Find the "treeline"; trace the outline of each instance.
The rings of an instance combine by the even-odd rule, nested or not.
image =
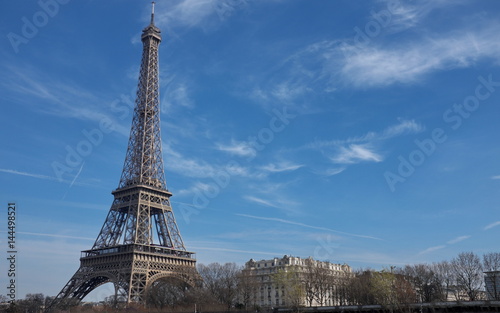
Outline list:
[[[310,306],[314,303],[321,305],[367,305],[371,304],[392,305],[453,300],[470,301],[485,299],[484,271],[500,271],[500,253],[488,253],[481,256],[471,252],[463,252],[452,260],[429,264],[417,264],[400,267],[392,267],[379,271],[368,269],[359,269],[352,272],[334,273],[326,269],[309,264],[304,267],[288,267],[286,271],[281,270],[269,275],[271,285],[278,286],[276,290],[284,290],[286,306]],[[193,289],[184,282],[175,278],[157,281],[147,293],[147,310],[167,311],[166,310],[191,312],[196,308],[198,312],[221,311],[239,309],[259,311],[257,294],[262,286],[262,281],[256,279],[255,275],[234,263],[212,263],[207,265],[199,264],[198,270],[203,282]],[[12,313],[18,312],[37,313],[45,306],[49,305],[51,299],[41,294],[28,294],[25,299],[16,301],[15,305],[2,309]],[[90,305],[81,305],[71,311],[98,311],[104,307],[108,309],[124,306],[124,299],[109,296],[101,304],[100,309]],[[495,289],[492,296],[500,301],[500,292]],[[134,311],[141,311],[144,309],[136,306]],[[0,300],[6,301],[6,297],[1,296]]]
[[[10,299],[3,295],[0,295],[0,302],[3,305],[1,311],[8,313],[38,313],[42,311],[46,304],[48,304],[52,301],[52,297],[45,296],[41,293],[37,293],[35,294],[27,294],[24,299],[19,299],[9,305],[7,304]]]
[[[484,271],[500,271],[500,253],[489,253],[479,256],[472,252],[463,252],[450,261],[443,261],[438,263],[407,265],[403,267],[393,267],[381,271],[359,270],[355,272],[345,290],[347,304],[382,304],[413,303],[445,301],[473,301],[486,299]],[[500,300],[500,290],[496,290],[494,283],[491,297],[496,300]]]
[[[352,272],[334,273],[330,270],[314,266],[314,262],[306,263],[306,267],[290,267],[285,271],[280,271],[270,274],[271,283],[275,286],[279,286],[279,291],[284,290],[285,302],[287,306],[304,306],[333,304],[338,305],[364,305],[375,304],[388,305],[445,301],[472,301],[486,299],[484,271],[500,271],[500,253],[487,253],[481,256],[471,252],[463,252],[451,260],[430,264],[426,263],[409,265],[398,267],[393,266],[379,271],[368,269],[359,269]],[[259,309],[257,292],[263,283],[258,278],[234,263],[212,263],[208,265],[199,264],[198,270],[204,282],[199,288],[193,288],[175,299],[165,297],[166,293],[175,294],[171,289],[173,285],[169,284],[168,291],[161,291],[148,298],[150,305],[160,309],[170,306],[198,303],[199,307],[225,309],[239,308],[250,310]],[[500,301],[500,290],[494,289],[490,297]]]

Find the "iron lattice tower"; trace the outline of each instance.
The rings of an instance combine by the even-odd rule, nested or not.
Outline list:
[[[193,286],[198,280],[198,275],[195,269],[196,261],[193,253],[186,250],[173,214],[169,198],[173,195],[167,189],[164,171],[161,143],[158,65],[158,50],[161,39],[160,29],[154,25],[154,2],[151,22],[143,31],[141,38],[143,43],[143,51],[135,106],[127,152],[121,177],[118,188],[112,192],[114,200],[101,230],[92,248],[81,252],[80,267],[51,304],[50,308],[80,301],[89,293],[100,285],[110,282],[114,283],[116,296],[129,302],[145,303],[147,290],[158,280],[166,278],[175,278]]]

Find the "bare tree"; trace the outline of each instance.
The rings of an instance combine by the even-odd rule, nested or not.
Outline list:
[[[347,266],[342,266],[340,270],[333,270],[330,263],[316,261],[311,258],[305,260],[305,266],[302,275],[306,302],[310,307],[314,303],[319,306],[323,306],[328,305],[329,301],[335,304],[343,304],[347,302],[346,297],[347,278],[350,274]]]
[[[166,307],[170,307],[173,308],[177,306],[185,304],[186,293],[189,287],[189,285],[184,281],[180,279],[173,277],[168,277],[155,281],[149,289],[147,295],[147,302],[148,306],[152,306],[158,309],[162,309]]]
[[[347,265],[342,265],[339,273],[334,276],[334,288],[333,292],[332,297],[334,297],[333,302],[339,305],[348,305],[348,287],[352,278],[354,277]]]
[[[317,297],[316,282],[315,283],[316,277],[316,271],[314,261],[310,258],[305,260],[305,267],[302,274],[303,278],[304,293],[306,301],[308,306],[312,306],[313,301]]]
[[[434,267],[427,264],[416,264],[414,265],[406,265],[402,270],[402,274],[407,277],[413,286],[418,296],[418,300],[422,302],[429,302],[438,301],[442,300],[443,288],[436,272],[435,271]]]
[[[436,278],[439,283],[442,287],[442,296],[441,301],[448,301],[450,289],[456,280],[451,265],[448,261],[444,261],[432,264],[436,274]]]
[[[373,295],[374,303],[386,306],[393,312],[410,312],[409,304],[414,303],[416,299],[416,294],[410,282],[408,281],[406,276],[401,274],[399,270],[392,266],[389,270],[384,270],[377,272],[372,272],[370,283],[370,291]]]
[[[492,253],[487,253],[483,255],[483,267],[484,271],[500,271],[500,253],[496,252],[490,252]]]
[[[395,277],[394,288],[395,296],[397,304],[400,310],[408,309],[408,304],[415,303],[417,298],[415,290],[405,275],[395,274],[394,279]]]
[[[305,267],[302,274],[306,301],[307,301],[309,306],[312,306],[313,302],[316,301],[317,305],[322,306],[326,305],[327,300],[331,298],[333,291],[335,281],[334,278],[334,272],[325,263],[316,261],[311,258],[305,260]]]
[[[226,263],[222,265],[218,263],[212,263],[208,265],[199,264],[198,269],[199,273],[203,279],[205,286],[219,303],[224,304],[228,309],[232,307],[236,304],[238,289],[238,277],[241,272],[241,267],[233,263]]]
[[[480,300],[480,291],[483,286],[483,268],[479,257],[472,252],[463,252],[451,261],[451,267],[456,277],[457,287],[459,291],[458,294],[459,299],[465,296],[470,301]]]
[[[29,313],[37,313],[41,311],[44,306],[45,302],[45,296],[41,293],[37,293],[35,294],[26,294],[25,299],[18,301],[19,310],[22,312]]]
[[[394,274],[389,271],[384,270],[379,272],[372,272],[370,283],[370,291],[373,295],[374,300],[375,300],[374,304],[387,305],[393,305],[398,303],[396,298],[395,289],[395,278]]]
[[[297,266],[290,266],[285,268],[278,270],[279,271],[271,276],[277,290],[280,286],[284,291],[286,305],[296,308],[300,307],[302,304],[302,300],[305,295],[304,288],[301,276],[301,273]]]
[[[348,304],[353,305],[363,305],[374,304],[375,300],[371,291],[370,283],[372,274],[373,271],[360,269],[355,271],[352,277],[349,279],[346,287],[347,291],[347,300]]]
[[[316,272],[315,289],[317,290],[316,297],[317,302],[320,306],[327,305],[327,301],[333,297],[334,290],[336,281],[335,278],[335,274],[330,268],[321,266],[316,268]]]
[[[248,309],[250,305],[256,305],[256,289],[258,285],[257,277],[254,276],[251,271],[247,270],[243,270],[238,277],[238,295],[239,303],[244,307],[242,308]]]

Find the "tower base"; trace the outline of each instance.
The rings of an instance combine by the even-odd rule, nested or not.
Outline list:
[[[127,303],[133,303],[146,304],[147,293],[149,288],[156,282],[163,279],[176,279],[194,288],[201,278],[196,270],[196,261],[192,252],[178,250],[152,245],[129,244],[105,248],[82,251],[80,267],[47,309],[62,308],[77,304],[94,289],[106,283],[110,282],[114,284],[116,299]]]

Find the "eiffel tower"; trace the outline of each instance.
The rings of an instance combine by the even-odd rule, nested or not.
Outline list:
[[[91,249],[82,251],[80,261],[80,267],[47,309],[79,303],[86,295],[99,286],[109,282],[113,283],[115,288],[115,296],[129,303],[145,303],[149,288],[162,279],[176,279],[193,286],[199,281],[194,254],[186,249],[177,226],[169,199],[172,195],[167,188],[165,179],[161,145],[158,64],[158,50],[161,39],[160,29],[154,25],[154,2],[153,2],[151,22],[142,32],[143,51],[135,106],[127,152],[121,177],[118,188],[112,192],[114,199],[104,224]]]

